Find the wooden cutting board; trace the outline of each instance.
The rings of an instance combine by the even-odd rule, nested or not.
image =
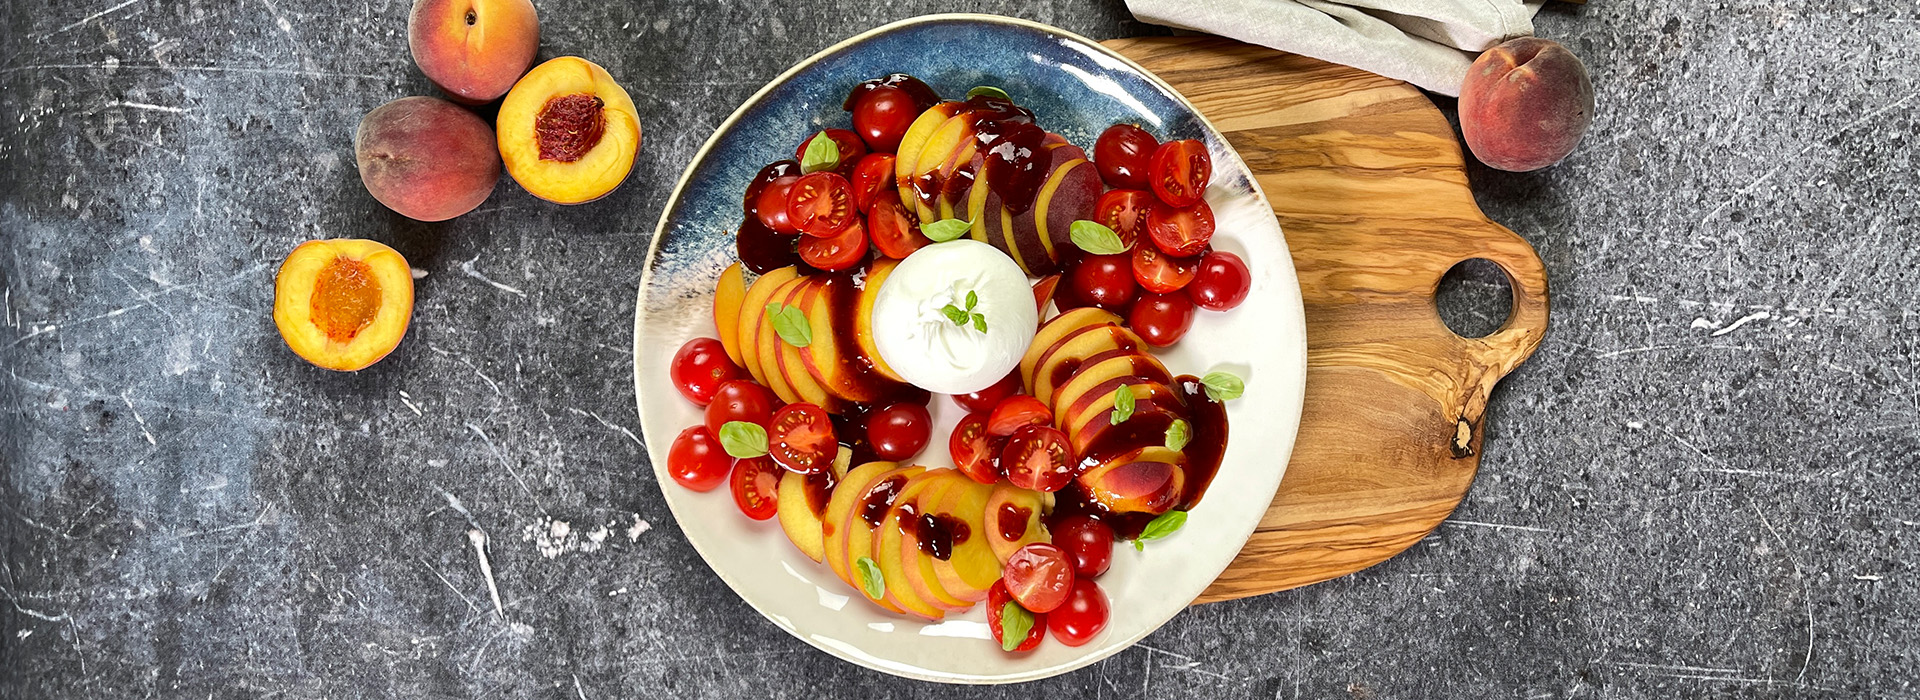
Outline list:
[[[1469,189],[1460,144],[1444,116],[1416,87],[1364,71],[1213,37],[1121,39],[1105,43],[1177,87],[1223,133],[1255,172],[1280,221],[1302,286],[1308,341],[1308,372],[1303,419],[1290,463],[1271,507],[1239,557],[1195,603],[1248,597],[1333,579],[1386,560],[1417,542],[1446,519],[1464,496],[1478,468],[1485,405],[1495,384],[1534,352],[1548,324],[1548,287],[1543,263],[1528,242],[1482,215]],[[1505,271],[1513,290],[1512,314],[1500,329],[1482,339],[1459,338],[1442,323],[1434,299],[1441,276],[1458,263],[1475,257],[1492,261]]]

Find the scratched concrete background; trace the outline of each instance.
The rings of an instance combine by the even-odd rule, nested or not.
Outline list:
[[[658,209],[690,154],[735,105],[792,62],[863,28],[924,12],[974,9],[1022,15],[1102,38],[1151,32],[1115,2],[542,2],[544,56],[578,52],[606,65],[638,98],[647,137],[634,177],[609,199],[576,209],[544,205],[506,179],[483,209],[445,225],[414,224],[384,210],[361,188],[349,149],[358,117],[389,99],[432,91],[407,57],[403,0],[330,3],[122,0],[0,2],[0,276],[5,315],[0,327],[0,543],[0,697],[49,697],[1277,697],[1427,698],[1916,697],[1920,675],[1920,439],[1920,181],[1920,14],[1910,0],[1683,4],[1633,0],[1548,10],[1538,32],[1569,44],[1593,68],[1601,109],[1585,145],[1569,162],[1533,176],[1471,170],[1484,209],[1538,246],[1555,282],[1554,328],[1536,357],[1506,382],[1491,406],[1482,477],[1454,519],[1404,556],[1354,576],[1294,592],[1196,608],[1110,661],[1032,686],[972,691],[904,681],[842,663],[776,631],[727,590],[687,545],[664,506],[637,440],[628,348],[634,289]],[[425,272],[410,336],[383,364],[351,376],[312,369],[285,349],[268,318],[274,266],[300,240],[347,235],[389,241]],[[1447,287],[1468,299],[1448,316],[1483,327],[1499,318],[1488,275],[1460,274]],[[498,618],[452,496],[484,531],[507,622]]]

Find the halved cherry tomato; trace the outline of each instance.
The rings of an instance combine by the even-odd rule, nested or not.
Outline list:
[[[1128,324],[1147,343],[1156,347],[1168,347],[1178,342],[1191,328],[1194,318],[1194,306],[1187,294],[1177,293],[1142,295],[1129,312]]]
[[[1097,577],[1110,568],[1114,536],[1113,529],[1103,522],[1082,513],[1064,518],[1050,527],[1052,542],[1063,549],[1074,562],[1076,575],[1082,577]]]
[[[859,211],[863,213],[868,212],[883,193],[894,193],[896,201],[898,196],[895,184],[895,155],[888,153],[872,153],[863,157],[855,167],[850,179],[855,202]]]
[[[1251,273],[1246,263],[1238,256],[1230,252],[1216,251],[1207,254],[1202,258],[1194,282],[1187,290],[1188,295],[1198,307],[1214,311],[1225,311],[1238,306],[1247,298],[1251,285]]]
[[[801,178],[796,175],[786,175],[777,178],[765,185],[756,196],[754,206],[755,216],[762,225],[775,232],[788,235],[798,234],[800,230],[788,213],[789,194],[794,184]]]
[[[999,482],[1000,476],[997,462],[1001,440],[990,436],[986,432],[986,413],[971,413],[960,421],[951,434],[949,442],[950,455],[957,469],[975,481],[985,484],[993,484]]]
[[[832,237],[822,238],[803,236],[798,247],[800,258],[805,262],[821,270],[834,271],[849,269],[866,257],[868,246],[868,239],[865,226],[857,215],[851,224]]]
[[[826,238],[839,234],[860,217],[853,199],[851,186],[846,179],[837,173],[822,171],[804,175],[792,184],[787,194],[786,212],[791,223],[801,232],[811,237]],[[772,192],[777,182],[767,190]]]
[[[884,256],[896,259],[903,259],[920,248],[934,243],[920,231],[914,214],[901,204],[897,190],[879,193],[866,215],[866,226],[873,246]]]
[[[1145,190],[1148,186],[1148,178],[1152,157],[1160,145],[1157,139],[1140,127],[1132,124],[1115,124],[1104,131],[1097,139],[1094,151],[1094,160],[1102,180],[1112,187]]]
[[[1017,368],[1001,380],[982,390],[967,394],[953,395],[954,402],[963,409],[971,413],[987,414],[1007,398],[1020,393],[1022,389],[1022,383]]]
[[[990,629],[995,641],[1004,647],[1005,641],[1003,626],[1003,619],[1007,605],[1020,605],[1011,596],[1003,581],[996,581],[989,591],[987,602],[987,609]],[[1044,638],[1046,629],[1046,614],[1029,612],[1033,619],[1033,625],[1013,652],[1026,652],[1036,648]]]
[[[987,433],[992,436],[999,437],[1009,436],[1023,427],[1030,425],[1051,425],[1053,418],[1052,413],[1045,404],[1032,396],[1014,395],[1002,400],[995,405],[987,421]]]
[[[1104,192],[1095,203],[1093,220],[1116,232],[1124,247],[1133,247],[1147,235],[1147,213],[1156,202],[1153,195],[1141,190],[1118,189]]]
[[[733,460],[710,431],[703,425],[694,425],[683,430],[675,439],[670,448],[668,459],[668,472],[676,482],[689,489],[703,492],[712,490],[727,479]]]
[[[860,137],[853,132],[845,129],[828,129],[822,132],[815,132],[802,141],[796,150],[795,157],[796,161],[804,161],[805,153],[811,143],[820,133],[824,133],[835,142],[840,157],[839,164],[830,170],[846,177],[851,177],[858,163],[869,151]]]
[[[1112,310],[1122,309],[1137,293],[1137,284],[1131,269],[1131,257],[1123,254],[1111,255],[1091,255],[1081,260],[1072,271],[1071,286],[1075,296],[1080,302]]]
[[[1169,255],[1181,257],[1191,257],[1203,254],[1216,230],[1212,211],[1204,201],[1187,208],[1176,208],[1160,204],[1153,207],[1148,214],[1148,231],[1156,246]]]
[[[922,451],[930,439],[932,420],[925,405],[902,401],[886,405],[867,415],[867,437],[874,451],[882,460],[900,462],[911,459]]]
[[[1162,252],[1157,245],[1140,245],[1133,250],[1132,269],[1135,278],[1143,288],[1152,293],[1170,293],[1185,287],[1194,280],[1199,267],[1200,257],[1174,257]]]
[[[1003,580],[1011,596],[1028,610],[1037,613],[1047,613],[1061,607],[1066,601],[1075,584],[1074,566],[1062,549],[1049,543],[1040,542],[1026,545],[1011,555],[1004,565]]]
[[[732,494],[737,505],[744,514],[755,520],[767,520],[777,512],[777,492],[781,469],[767,456],[735,460],[730,480]]]
[[[688,400],[698,406],[704,407],[711,402],[720,385],[731,380],[740,378],[746,374],[730,360],[723,345],[717,339],[702,337],[690,340],[677,352],[670,365],[670,375],[675,388]]]
[[[1057,492],[1073,479],[1073,458],[1066,435],[1059,430],[1047,425],[1028,425],[1020,428],[1010,436],[1001,454],[1000,464],[1009,482],[1014,486],[1043,492]]]
[[[1211,168],[1210,157],[1203,143],[1189,139],[1168,142],[1160,145],[1152,156],[1149,172],[1152,191],[1161,201],[1176,208],[1190,207],[1202,201],[1210,180]]]
[[[705,424],[716,437],[721,433],[721,428],[726,422],[741,421],[767,426],[777,400],[771,391],[748,379],[737,379],[723,383],[716,391],[714,398],[705,410]]]
[[[1076,647],[1086,644],[1106,628],[1109,620],[1110,606],[1108,599],[1092,579],[1082,578],[1075,581],[1066,601],[1048,616],[1048,628],[1053,637],[1066,645]]]
[[[805,474],[819,473],[830,467],[837,453],[838,445],[829,413],[810,403],[793,403],[783,407],[774,413],[768,426],[768,453],[775,463],[789,471]]]

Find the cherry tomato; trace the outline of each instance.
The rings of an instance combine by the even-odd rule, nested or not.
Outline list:
[[[1021,392],[1022,384],[1017,367],[1005,377],[989,387],[973,393],[956,395],[952,397],[956,405],[971,413],[989,413],[1004,400]]]
[[[909,460],[921,452],[930,440],[932,420],[925,406],[909,402],[897,402],[885,406],[869,414],[867,418],[867,436],[874,451],[881,460],[899,462]]]
[[[751,217],[757,215],[759,194],[772,182],[783,177],[791,176],[796,178],[802,174],[800,164],[794,160],[780,160],[763,167],[750,182],[745,190],[743,201],[744,212]],[[780,204],[784,207],[784,199]]]
[[[848,225],[859,218],[853,197],[851,185],[838,173],[823,171],[804,175],[791,185],[788,195],[786,210],[790,222],[808,237],[829,238],[845,230]]]
[[[920,231],[914,214],[906,207],[901,204],[897,190],[879,193],[866,215],[866,226],[873,246],[884,256],[902,260],[917,249],[934,243]]]
[[[1246,300],[1252,283],[1249,267],[1238,255],[1229,252],[1215,251],[1207,254],[1201,259],[1195,280],[1187,291],[1194,304],[1202,308],[1215,311],[1225,311],[1236,307]]]
[[[1159,204],[1150,209],[1147,219],[1149,233],[1154,243],[1164,252],[1174,256],[1189,257],[1201,255],[1206,249],[1215,231],[1215,224],[1212,211],[1204,201],[1187,208],[1175,208]]]
[[[1141,245],[1133,250],[1132,267],[1134,276],[1143,289],[1153,293],[1170,293],[1185,287],[1194,280],[1199,266],[1199,257],[1174,257],[1160,251],[1157,245]]]
[[[744,372],[732,363],[721,343],[713,338],[699,337],[688,341],[676,354],[670,366],[670,375],[675,388],[688,400],[698,406],[704,407],[710,403],[721,384],[745,376]]]
[[[1115,124],[1104,131],[1095,143],[1094,160],[1102,180],[1112,187],[1145,190],[1148,186],[1148,175],[1152,158],[1161,144],[1152,135],[1138,126],[1130,124]]]
[[[726,422],[739,421],[754,423],[764,427],[768,424],[777,400],[771,391],[747,379],[737,379],[723,383],[716,391],[713,400],[706,408],[705,422],[708,429],[717,437],[721,432],[721,428]]]
[[[1014,486],[1043,492],[1056,492],[1072,480],[1074,463],[1066,434],[1048,425],[1026,425],[1011,435],[1001,453],[1000,464],[1009,482]]]
[[[712,432],[703,425],[694,425],[683,430],[675,439],[670,448],[667,465],[670,476],[683,487],[702,492],[710,491],[727,479],[733,460],[725,451]]]
[[[737,253],[743,265],[757,274],[764,274],[773,270],[795,264],[799,261],[795,245],[795,235],[783,235],[764,225],[757,217],[749,216],[743,222],[736,236]]]
[[[1001,441],[988,435],[986,431],[986,413],[971,413],[961,420],[950,436],[949,445],[950,455],[958,470],[979,483],[988,484],[998,483],[1000,476],[997,461]]]
[[[755,520],[767,520],[777,513],[777,491],[781,470],[769,457],[762,456],[753,458],[736,460],[731,473],[730,483],[732,494],[737,505],[744,514]]]
[[[850,180],[856,206],[860,212],[867,213],[883,193],[894,193],[896,201],[898,196],[895,184],[895,155],[888,153],[872,153],[863,157],[855,167]]]
[[[853,125],[860,136],[874,151],[896,152],[902,138],[912,123],[927,106],[906,90],[891,86],[880,86],[859,97],[851,109]]]
[[[866,257],[869,243],[865,227],[860,218],[856,216],[851,225],[847,226],[837,234],[828,238],[818,238],[804,235],[798,246],[800,258],[805,262],[825,271],[838,271],[851,268]]]
[[[824,133],[835,142],[839,157],[839,164],[830,170],[851,179],[857,165],[868,152],[863,142],[854,132],[844,129],[828,129],[823,132],[817,132],[808,136],[796,149],[795,157],[796,161],[804,161],[806,150],[815,138]]]
[[[775,463],[789,471],[805,474],[819,473],[830,467],[837,453],[838,446],[830,416],[823,409],[809,403],[792,403],[774,412],[768,425],[768,453]]]
[[[1050,529],[1053,543],[1063,549],[1073,561],[1076,574],[1081,577],[1097,577],[1110,568],[1114,538],[1113,530],[1103,522],[1086,515],[1071,515],[1057,522]]]
[[[1123,307],[1132,300],[1138,289],[1131,270],[1131,257],[1125,254],[1088,256],[1075,267],[1072,274],[1072,287],[1076,297],[1082,302],[1111,310]]]
[[[1004,648],[1003,616],[1007,605],[1020,605],[1012,598],[1003,581],[996,581],[989,591],[987,602],[987,609],[989,624],[994,640]],[[1029,612],[1033,619],[1033,623],[1023,640],[1013,651],[1018,652],[1030,651],[1038,646],[1044,638],[1046,629],[1046,614]]]
[[[997,402],[987,420],[987,434],[997,437],[1010,436],[1023,427],[1030,425],[1050,425],[1053,419],[1051,412],[1045,404],[1032,396],[1014,395]]]
[[[1092,219],[1114,231],[1125,247],[1132,247],[1147,234],[1147,213],[1156,202],[1153,195],[1141,190],[1117,189],[1104,192],[1096,202]]]
[[[1175,292],[1167,294],[1144,294],[1134,305],[1129,314],[1128,325],[1142,337],[1147,343],[1156,347],[1166,347],[1177,343],[1191,328],[1194,318],[1194,305],[1187,295]]]
[[[1011,596],[1028,610],[1037,613],[1052,612],[1066,602],[1075,584],[1074,567],[1063,550],[1052,544],[1041,542],[1026,545],[1012,554],[1004,564],[1003,581]]]
[[[1210,179],[1211,169],[1210,156],[1202,142],[1188,139],[1168,142],[1160,145],[1153,154],[1149,168],[1151,189],[1162,202],[1177,208],[1189,207],[1201,202]]]
[[[755,216],[762,225],[780,234],[793,235],[801,231],[789,215],[787,204],[791,188],[801,178],[796,175],[785,175],[777,178],[765,185],[755,198],[754,206]]]
[[[1109,601],[1093,580],[1086,578],[1076,579],[1065,602],[1053,610],[1048,619],[1048,629],[1054,638],[1069,646],[1077,647],[1086,644],[1106,628],[1109,618]]]

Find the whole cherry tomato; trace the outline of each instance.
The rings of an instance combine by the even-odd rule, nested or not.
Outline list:
[[[1230,252],[1214,251],[1202,257],[1194,282],[1188,287],[1187,294],[1198,307],[1215,311],[1225,311],[1236,307],[1245,301],[1250,291],[1251,283],[1251,273],[1246,263],[1238,256]]]
[[[719,386],[727,381],[740,378],[745,374],[740,368],[733,364],[719,341],[713,338],[699,337],[688,341],[676,354],[670,365],[670,375],[675,388],[688,400],[698,406],[704,407],[712,401]]]
[[[821,171],[804,175],[792,184],[788,190],[786,211],[789,221],[803,233],[810,237],[829,238],[839,234],[861,217],[854,200],[851,184],[836,172]]]
[[[1167,142],[1159,146],[1153,154],[1149,168],[1151,189],[1161,201],[1175,208],[1190,207],[1201,202],[1210,180],[1211,168],[1210,156],[1202,142],[1190,139]]]
[[[1093,220],[1116,232],[1123,247],[1135,247],[1147,234],[1147,216],[1149,211],[1157,202],[1152,194],[1139,190],[1115,189],[1102,194],[1096,202],[1093,212]]]
[[[730,477],[731,491],[737,505],[744,514],[755,520],[767,520],[777,513],[778,484],[782,469],[766,456],[752,458],[736,460]]]
[[[1009,556],[1003,567],[1003,581],[1012,597],[1028,610],[1037,613],[1052,612],[1066,602],[1075,582],[1074,566],[1063,550],[1052,544],[1040,542],[1026,545]]]
[[[678,483],[687,488],[702,492],[711,490],[727,479],[734,460],[724,450],[713,434],[703,425],[694,425],[683,430],[675,439],[670,448],[667,465],[670,476]]]
[[[759,195],[770,183],[783,177],[797,177],[803,174],[799,162],[792,160],[780,160],[763,167],[749,183],[744,193],[743,205],[746,215],[753,216],[757,215]]]
[[[1048,620],[1049,631],[1054,638],[1069,646],[1077,647],[1086,644],[1106,628],[1109,620],[1109,600],[1091,578],[1080,578],[1075,581],[1065,602],[1051,611]]]
[[[1156,347],[1166,347],[1177,343],[1191,328],[1194,318],[1194,306],[1186,294],[1176,292],[1167,294],[1144,294],[1134,305],[1129,314],[1128,325],[1148,343]]]
[[[791,188],[801,178],[796,175],[786,175],[777,178],[766,184],[759,192],[755,199],[754,208],[756,217],[763,226],[777,233],[788,235],[796,235],[801,231],[790,217],[787,205]]]
[[[990,629],[996,642],[1001,644],[1004,650],[1004,618],[1007,605],[1019,606],[1018,602],[1013,599],[1003,581],[996,581],[989,591],[987,602],[987,609]],[[1023,639],[1013,651],[1018,652],[1030,651],[1038,646],[1044,638],[1046,630],[1046,614],[1027,611],[1033,619],[1032,625]]]
[[[839,157],[839,163],[830,170],[848,178],[853,176],[856,166],[869,151],[863,142],[854,132],[844,129],[828,129],[810,135],[796,148],[795,161],[803,161],[807,149],[815,139],[824,133],[835,142]]]
[[[863,157],[854,168],[850,180],[855,202],[859,211],[866,214],[883,193],[894,193],[896,201],[898,197],[895,181],[895,155],[888,153],[872,153]]]
[[[931,104],[924,104],[907,90],[893,86],[879,86],[857,96],[851,110],[853,124],[857,133],[874,151],[895,152],[912,122]]]
[[[810,403],[792,403],[774,412],[768,425],[768,453],[775,463],[789,471],[805,474],[817,473],[830,468],[837,453],[838,446],[830,416],[822,409]]]
[[[777,400],[771,391],[748,379],[737,379],[723,383],[716,391],[713,400],[706,408],[705,425],[716,436],[720,435],[722,426],[731,421],[742,421],[764,426],[768,424]]]
[[[1159,203],[1148,212],[1148,231],[1155,245],[1162,251],[1170,255],[1185,257],[1198,256],[1206,250],[1215,230],[1215,223],[1211,209],[1204,201],[1187,208],[1174,208]]]
[[[1096,577],[1106,572],[1111,565],[1114,536],[1113,530],[1103,522],[1083,514],[1076,514],[1060,520],[1050,528],[1053,543],[1063,549],[1073,561],[1076,575],[1083,577]]]
[[[1050,425],[1054,419],[1050,410],[1043,402],[1031,396],[1023,395],[1013,395],[1002,400],[995,405],[987,420],[987,434],[996,437],[1010,436],[1023,427],[1030,425]]]
[[[911,459],[922,451],[930,439],[932,423],[930,415],[925,406],[909,402],[899,402],[885,405],[867,416],[867,436],[874,451],[882,460],[900,462]]]
[[[1005,399],[1021,392],[1022,384],[1017,367],[1001,380],[982,390],[967,394],[953,395],[953,399],[956,405],[970,413],[989,413]]]
[[[1157,139],[1140,127],[1132,124],[1115,124],[1104,131],[1095,143],[1094,160],[1103,181],[1111,187],[1139,190],[1147,189],[1151,158],[1160,145]]]
[[[1195,278],[1199,265],[1199,258],[1170,256],[1160,250],[1156,244],[1137,246],[1133,251],[1132,268],[1135,278],[1145,290],[1155,293],[1170,293],[1185,287]]]
[[[803,236],[798,247],[800,258],[806,263],[822,270],[835,271],[850,269],[866,257],[869,244],[863,220],[857,215],[850,225],[829,238],[818,238],[811,236]]]
[[[998,465],[998,459],[1004,438],[994,438],[986,433],[986,413],[971,413],[961,420],[950,435],[949,446],[951,459],[959,471],[977,482],[990,485],[998,482],[1001,476]]]
[[[1137,285],[1131,270],[1131,256],[1123,254],[1113,255],[1095,255],[1086,257],[1073,269],[1071,286],[1076,297],[1081,301],[1112,310],[1122,308],[1133,299],[1137,291]]]
[[[1044,492],[1056,492],[1072,480],[1074,463],[1067,437],[1063,432],[1048,425],[1025,425],[1011,435],[1001,453],[1000,466],[1009,483],[1017,487]]]

